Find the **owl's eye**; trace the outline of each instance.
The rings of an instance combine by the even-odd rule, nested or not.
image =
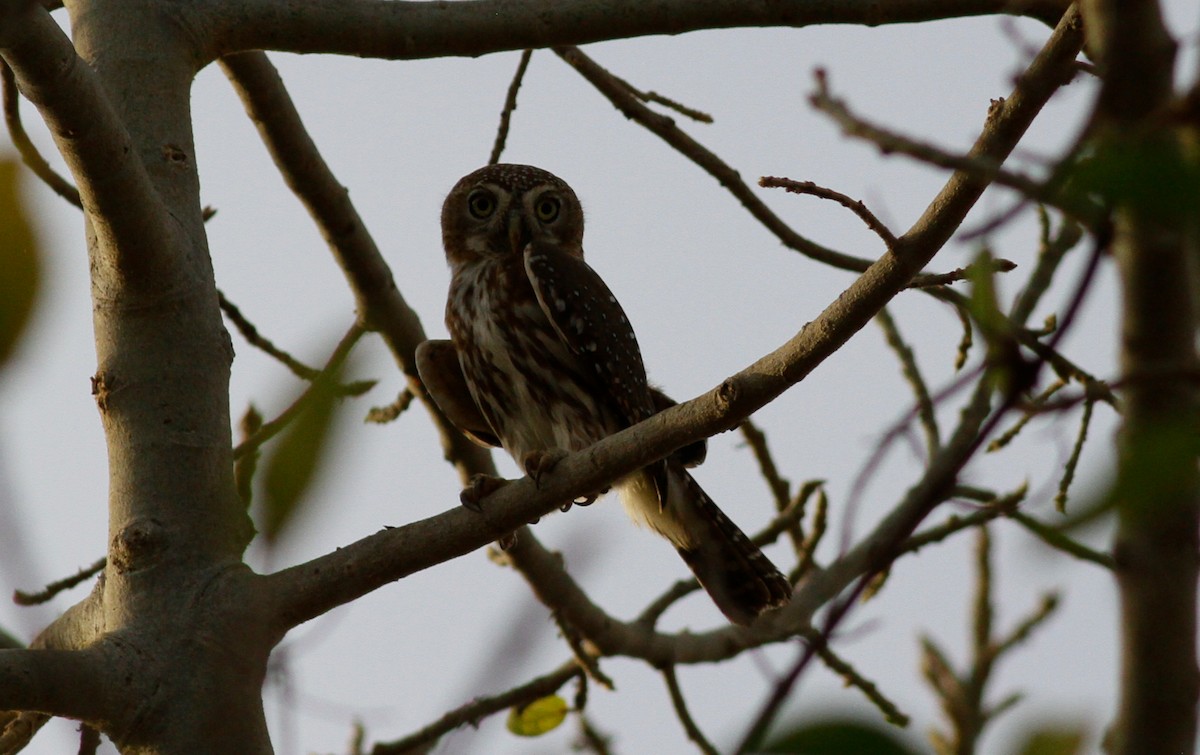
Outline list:
[[[539,221],[546,223],[552,222],[559,216],[561,205],[560,200],[554,197],[543,197],[538,199],[534,207],[535,213]]]
[[[467,202],[469,211],[471,215],[478,219],[484,219],[490,216],[495,210],[497,205],[495,197],[489,192],[482,190],[478,190],[469,196]]]

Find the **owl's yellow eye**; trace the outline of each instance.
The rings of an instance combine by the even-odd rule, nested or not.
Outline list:
[[[469,211],[471,215],[478,219],[484,219],[491,215],[496,209],[497,204],[495,198],[491,193],[484,190],[478,190],[469,196],[467,202]]]
[[[535,213],[539,221],[546,223],[552,222],[558,217],[561,208],[561,204],[560,200],[554,197],[544,197],[538,199],[534,207]]]

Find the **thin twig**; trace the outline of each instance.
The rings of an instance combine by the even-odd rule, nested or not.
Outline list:
[[[790,482],[780,474],[767,442],[765,433],[748,418],[739,427],[758,464],[761,475],[771,491],[778,512],[785,512],[791,503]],[[795,549],[799,547],[804,537],[800,522],[802,513],[793,520],[787,531]]]
[[[357,321],[351,327],[336,346],[325,366],[317,377],[295,401],[274,419],[265,423],[250,437],[236,446],[233,451],[233,458],[235,462],[248,453],[255,451],[280,432],[306,408],[321,390],[329,390],[328,386],[323,378],[336,372],[345,361],[353,347],[366,331]]]
[[[800,580],[816,565],[814,552],[827,530],[828,510],[828,498],[824,487],[816,489],[817,496],[810,531],[800,549],[800,557],[792,575],[792,580],[794,584]]]
[[[969,279],[977,265],[982,264],[978,262],[970,266],[957,268],[948,272],[935,274],[931,273],[923,274],[919,281],[914,283],[910,288],[924,289],[952,284],[961,281]],[[1008,273],[1018,268],[1015,262],[1002,258],[992,258],[987,261],[985,271],[989,273]]]
[[[671,665],[665,667],[661,670],[676,714],[683,726],[688,738],[696,744],[698,749],[706,755],[719,755],[719,751],[708,741],[690,714],[683,696],[675,671],[675,667]]]
[[[218,302],[222,311],[234,325],[242,336],[247,342],[280,362],[301,379],[312,381],[321,371],[304,364],[276,346],[258,331],[257,327],[247,319],[236,305],[229,301],[222,291],[218,290]]]
[[[522,53],[516,70],[508,88],[492,150],[488,162],[489,166],[499,162],[500,157],[505,148],[510,126],[511,116],[517,107],[517,97],[533,53],[533,49],[526,49]]]
[[[384,424],[394,421],[405,411],[409,408],[415,396],[411,389],[406,387],[400,392],[395,401],[385,406],[373,407],[369,410],[365,418],[366,423]]]
[[[18,150],[24,162],[49,188],[75,206],[81,208],[82,204],[78,189],[69,181],[54,170],[39,152],[26,131],[21,120],[19,109],[20,97],[13,71],[7,63],[0,59],[0,79],[3,89],[3,106],[6,124],[13,144]]]
[[[1062,194],[1052,182],[1041,182],[1022,174],[1004,169],[998,161],[980,157],[952,154],[936,146],[907,137],[869,122],[853,113],[845,103],[831,94],[828,87],[828,77],[823,69],[817,69],[814,73],[817,91],[808,98],[814,108],[829,115],[840,126],[845,134],[871,142],[885,153],[901,153],[918,160],[943,168],[972,174],[989,183],[995,183],[1015,190],[1025,197],[1057,208],[1089,225],[1094,225],[1102,220],[1099,207],[1091,203],[1084,204]]]
[[[759,179],[759,185],[765,188],[782,188],[791,193],[814,196],[836,202],[850,210],[859,217],[870,230],[880,237],[888,250],[893,250],[897,242],[896,236],[865,205],[861,200],[855,200],[843,193],[819,185],[811,181],[796,181],[788,178],[765,176]]]
[[[1115,567],[1115,562],[1110,554],[1094,550],[1070,538],[1056,528],[1051,527],[1028,515],[1018,512],[1014,512],[1008,515],[1050,546],[1083,560],[1097,564],[1111,570]]]
[[[479,698],[448,713],[429,725],[399,740],[387,743],[378,743],[371,749],[372,755],[400,755],[411,752],[421,745],[432,743],[448,732],[465,724],[475,724],[484,718],[517,705],[530,702],[555,693],[565,684],[583,673],[573,659],[555,670],[521,685],[494,696]]]
[[[701,123],[710,124],[715,121],[710,114],[686,106],[672,99],[653,91],[642,91],[623,78],[614,76],[614,78],[627,88],[634,96],[646,103],[657,103],[690,119]]]
[[[761,223],[787,246],[811,258],[838,268],[861,272],[869,267],[870,261],[841,253],[824,247],[797,233],[765,205],[741,178],[738,172],[713,153],[677,127],[674,120],[647,107],[622,80],[601,66],[576,47],[561,47],[554,50],[556,54],[577,71],[628,118],[649,130],[715,178]]]
[[[914,534],[902,545],[902,552],[914,552],[927,545],[941,541],[960,531],[981,525],[1000,517],[1011,516],[1027,495],[1028,485],[1023,484],[1013,492],[992,501],[978,510],[966,515],[952,515],[945,521]]]
[[[1074,477],[1087,435],[1093,412],[1095,401],[1089,399],[1084,402],[1082,415],[1076,439],[1070,455],[1065,465],[1054,500],[1056,510],[1060,513],[1065,513],[1069,489]]]
[[[934,406],[927,385],[916,362],[916,358],[912,349],[903,338],[888,308],[884,306],[876,316],[876,321],[884,332],[886,342],[900,361],[902,373],[914,394],[918,411],[917,415],[926,437],[927,453],[932,457],[940,446],[940,434]]]
[[[1032,419],[1040,413],[1031,410],[1025,412],[1013,425],[995,438],[986,447],[985,452],[992,453],[999,451],[1009,445]],[[1050,385],[1040,393],[1029,401],[1030,407],[1034,408],[1042,406],[1056,393],[1067,385],[1066,381],[1060,378]]]
[[[615,689],[615,685],[611,678],[600,669],[597,655],[584,647],[584,641],[577,629],[572,626],[555,611],[553,617],[577,664],[585,671],[587,676],[605,688],[611,691]]]
[[[579,735],[574,747],[581,752],[590,752],[596,755],[611,755],[611,743],[612,737],[599,730],[592,722],[588,716],[580,714],[578,718],[579,728]]]
[[[994,645],[993,652],[997,656],[1008,651],[1028,638],[1035,629],[1051,616],[1058,606],[1060,601],[1058,594],[1052,592],[1043,596],[1039,607],[1029,616],[1016,626],[1007,638]]]
[[[255,448],[253,452],[244,454],[234,462],[234,472],[235,488],[247,512],[252,504],[253,496],[253,482],[257,469],[260,456],[259,448]],[[239,443],[243,443],[253,436],[261,429],[263,422],[262,414],[251,404],[242,416],[238,424],[239,432]]]
[[[60,593],[74,587],[99,573],[105,568],[107,560],[104,556],[89,566],[81,568],[73,575],[50,583],[41,591],[34,593],[30,593],[19,590],[14,591],[13,600],[17,605],[28,606],[40,604],[47,602]]]
[[[888,722],[901,727],[906,727],[910,721],[910,717],[899,709],[896,704],[887,698],[874,683],[861,675],[854,667],[831,650],[827,643],[820,643],[816,654],[826,666],[841,678],[846,685],[859,689],[872,705],[878,708]],[[815,639],[816,630],[810,628],[803,633]]]
[[[1060,227],[1056,236],[1051,237],[1050,217],[1044,206],[1038,206],[1038,215],[1040,228],[1039,251],[1037,260],[1027,282],[1010,310],[1009,317],[1016,323],[1024,325],[1032,314],[1038,303],[1051,286],[1054,276],[1068,252],[1077,247],[1083,236],[1083,229],[1079,224],[1066,219]]]

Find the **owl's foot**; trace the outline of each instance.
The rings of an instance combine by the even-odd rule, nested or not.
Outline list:
[[[510,482],[502,478],[482,474],[478,474],[473,476],[468,487],[462,490],[460,494],[460,503],[470,510],[478,513],[482,511],[481,501]]]
[[[540,479],[554,468],[560,460],[566,457],[567,453],[559,448],[546,451],[532,451],[526,454],[521,462],[526,473],[534,483],[540,487]]]

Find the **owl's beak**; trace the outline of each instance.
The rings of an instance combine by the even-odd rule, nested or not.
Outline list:
[[[519,255],[523,254],[524,248],[531,242],[531,235],[525,225],[521,217],[518,213],[514,212],[508,215],[507,233],[511,251],[515,255]]]

